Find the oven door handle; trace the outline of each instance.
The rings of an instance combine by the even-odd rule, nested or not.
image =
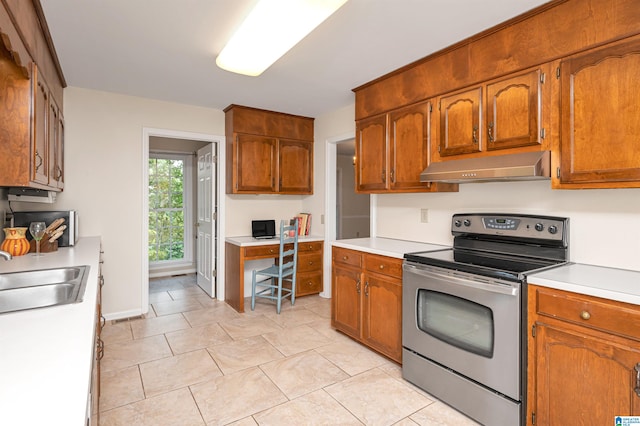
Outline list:
[[[463,286],[511,296],[518,296],[519,292],[519,288],[506,281],[502,282],[497,281],[493,284],[483,281],[464,278],[456,274],[442,273],[436,272],[437,269],[422,265],[418,266],[408,264],[404,265],[405,272],[413,273],[427,277],[431,277],[448,281],[448,284]]]

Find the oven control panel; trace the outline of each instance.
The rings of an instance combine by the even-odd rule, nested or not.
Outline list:
[[[547,216],[524,215],[486,214],[454,214],[452,220],[452,235],[470,234],[501,235],[516,237],[555,240],[563,240],[566,236],[568,229],[568,218]]]

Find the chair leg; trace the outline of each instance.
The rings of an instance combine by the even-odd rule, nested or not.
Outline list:
[[[282,294],[282,277],[278,278],[278,287],[277,292],[278,290],[277,299],[277,314],[280,314],[281,310]]]
[[[255,307],[256,284],[256,271],[254,270],[252,274],[252,287],[251,306],[251,310],[254,311]],[[241,295],[239,296],[243,297],[245,296]]]

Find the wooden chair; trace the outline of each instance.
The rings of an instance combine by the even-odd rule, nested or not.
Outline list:
[[[298,219],[295,219],[294,225],[286,225],[283,219],[280,224],[280,234],[279,255],[276,263],[265,269],[252,271],[252,287],[251,310],[255,310],[255,302],[256,298],[264,298],[276,300],[277,313],[280,314],[282,300],[289,297],[293,306],[295,302],[296,276],[297,264],[298,241]],[[291,284],[291,288],[283,287],[283,281],[289,281]]]

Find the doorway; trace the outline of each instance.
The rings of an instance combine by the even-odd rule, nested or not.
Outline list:
[[[149,232],[143,232],[143,261],[142,312],[147,312],[149,306],[150,278],[168,277],[186,274],[195,274],[199,286],[211,297],[224,298],[224,289],[216,285],[216,277],[223,273],[224,262],[219,261],[224,254],[219,242],[224,240],[222,223],[224,219],[219,212],[223,211],[222,185],[220,178],[224,172],[224,165],[218,166],[217,161],[224,152],[224,137],[158,129],[144,129],[143,144],[144,177],[143,182],[143,229]],[[154,158],[171,158],[172,171],[162,170],[170,181],[158,190],[154,188],[157,177],[151,167]],[[158,202],[158,193],[170,194],[160,198],[162,202]],[[165,189],[171,185],[177,187],[175,191]],[[184,186],[184,191],[180,191],[180,181]]]
[[[355,140],[351,139],[337,144],[336,167],[336,184],[335,188],[336,200],[336,240],[356,238],[364,238],[370,236],[370,196],[366,194],[355,193]]]

